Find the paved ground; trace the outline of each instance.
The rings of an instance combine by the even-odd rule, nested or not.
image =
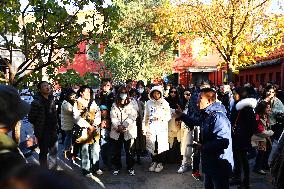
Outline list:
[[[137,165],[134,167],[136,172],[136,176],[129,176],[124,168],[119,176],[113,176],[110,171],[104,171],[104,175],[97,176],[92,179],[83,177],[80,173],[80,169],[79,165],[74,165],[68,160],[64,160],[62,153],[62,145],[59,145],[59,152],[60,152],[58,156],[59,168],[64,170],[71,171],[76,174],[88,185],[90,189],[98,189],[102,188],[113,189],[175,189],[196,189],[203,188],[203,184],[201,181],[197,181],[193,179],[190,172],[183,174],[177,174],[176,172],[179,166],[178,164],[168,164],[164,166],[164,170],[160,173],[152,173],[147,170],[151,162],[149,157],[142,158],[142,165]],[[251,176],[251,183],[252,189],[268,189],[272,188],[270,181],[271,180],[269,176],[263,176],[252,173]],[[29,162],[38,163],[38,149],[33,155],[28,158]],[[23,132],[28,135],[31,130],[29,125],[25,124],[23,128]],[[235,189],[237,187],[231,187],[231,189]]]

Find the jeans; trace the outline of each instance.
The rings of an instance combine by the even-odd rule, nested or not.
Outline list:
[[[66,136],[64,142],[64,150],[66,151],[70,151],[71,150],[72,138],[72,130],[67,130],[66,132],[65,130],[65,134]]]
[[[205,189],[229,189],[229,176],[226,176],[222,175],[224,176],[214,175],[215,176],[205,174],[204,176],[205,182],[204,180]]]
[[[266,151],[260,150],[259,149],[255,160],[254,169],[255,171],[259,171],[263,169],[264,160],[265,152]]]
[[[102,162],[106,167],[111,168],[111,151],[112,153],[111,146],[112,148],[111,142],[109,136],[109,131],[106,129],[101,129],[101,134],[100,143],[101,149],[100,154]]]
[[[82,144],[81,149],[81,161],[83,172],[85,171],[86,173],[95,171],[99,169],[99,159],[100,147],[98,142],[96,142],[92,144]]]
[[[133,168],[134,164],[134,157],[132,152],[131,149],[134,142],[134,139],[124,140],[124,135],[121,133],[118,140],[112,140],[113,150],[112,162],[115,167],[116,170],[120,170],[122,168],[121,157],[121,150],[123,145],[124,147],[124,148],[126,156],[126,162],[127,168],[128,170]]]

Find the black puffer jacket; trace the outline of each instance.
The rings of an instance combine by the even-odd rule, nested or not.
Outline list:
[[[257,125],[256,117],[254,112],[254,108],[255,108],[257,103],[256,99],[252,98],[246,98],[241,100],[240,100],[236,105],[237,114],[234,122],[230,123],[232,124],[233,131],[234,131],[232,135],[233,141],[233,146],[235,149],[248,150],[251,148],[251,138],[254,133],[256,133],[258,124]]]
[[[38,94],[34,96],[34,100],[31,104],[31,109],[29,114],[28,117],[29,122],[33,124],[34,126],[34,131],[37,138],[42,138],[44,134],[49,134],[52,139],[56,138],[57,123],[57,119],[56,108],[54,99],[51,95],[48,99],[44,98],[41,94]]]

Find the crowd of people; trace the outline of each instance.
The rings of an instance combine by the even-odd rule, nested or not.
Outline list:
[[[125,84],[113,86],[110,79],[102,79],[100,89],[94,92],[90,86],[73,86],[69,88],[62,89],[59,97],[55,100],[51,84],[46,81],[42,81],[37,84],[37,91],[30,105],[21,100],[17,92],[13,87],[1,85],[0,90],[0,133],[1,137],[0,150],[0,162],[5,162],[5,166],[0,168],[0,184],[12,188],[14,183],[10,179],[16,179],[20,182],[24,179],[31,179],[29,174],[24,176],[25,170],[38,170],[42,175],[49,174],[54,177],[58,174],[56,170],[58,165],[57,160],[58,153],[62,153],[65,159],[75,164],[80,162],[83,176],[91,177],[95,174],[100,175],[107,169],[115,176],[119,174],[122,168],[122,149],[124,149],[127,170],[129,175],[135,176],[135,164],[140,164],[142,156],[150,154],[152,161],[148,171],[157,173],[162,172],[166,162],[180,162],[176,172],[180,174],[191,170],[193,177],[197,180],[204,178],[205,188],[212,188],[225,189],[232,185],[239,185],[239,188],[250,189],[250,171],[249,160],[255,158],[252,171],[258,174],[265,175],[269,169],[273,178],[273,187],[278,188],[284,188],[284,136],[283,132],[284,118],[284,93],[280,90],[278,85],[269,83],[260,85],[257,89],[248,83],[242,86],[236,86],[232,83],[215,86],[204,81],[199,85],[187,87],[181,85],[175,86],[169,83],[158,85],[151,84],[147,85],[142,81],[127,80]],[[28,120],[33,126],[35,136],[38,142],[40,168],[25,164],[25,160],[15,142],[17,138],[17,122],[28,114]],[[64,148],[63,152],[58,152],[59,135]],[[66,174],[61,174],[66,179],[72,176]],[[12,139],[7,135],[12,130]],[[49,168],[52,172],[46,173]]]

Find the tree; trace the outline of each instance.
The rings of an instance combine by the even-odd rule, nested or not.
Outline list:
[[[159,9],[160,15],[159,20],[155,26],[157,34],[161,36],[170,35],[174,38],[181,33],[193,38],[200,37],[204,39],[204,45],[215,50],[219,53],[223,60],[220,64],[227,66],[228,70],[236,71],[239,68],[254,63],[258,58],[267,56],[269,52],[279,48],[282,43],[283,31],[283,16],[275,14],[269,13],[268,10],[271,0],[213,0],[209,1],[195,0],[190,1],[171,3],[166,4],[163,8]]]
[[[45,68],[53,69],[66,63],[67,58],[71,60],[73,56],[77,51],[77,45],[82,42],[94,38],[103,25],[103,19],[99,19],[99,12],[95,11],[90,11],[86,13],[82,11],[85,6],[94,3],[94,10],[102,10],[102,0],[64,0],[60,1],[50,0],[28,0],[28,4],[21,10],[19,0],[2,0],[0,3],[1,7],[0,14],[1,19],[0,24],[0,44],[1,52],[0,56],[7,66],[9,70],[9,75],[2,75],[5,82],[16,86],[29,80],[29,77],[39,74]],[[14,64],[15,54],[23,57],[17,65]],[[72,13],[68,12],[66,6],[72,6]],[[9,57],[5,59],[4,55]]]
[[[87,85],[93,87],[99,87],[99,77],[90,72],[86,72],[82,77],[77,71],[73,69],[69,69],[64,73],[59,73],[55,75],[52,78],[56,84],[58,84],[63,88],[67,88],[72,86],[73,85]]]
[[[155,34],[153,25],[156,21],[157,15],[155,9],[163,3],[163,1],[151,0],[144,0],[143,2],[136,0],[132,1],[122,0],[114,0],[111,5],[112,11],[109,11],[108,22],[107,20],[109,32],[105,53],[103,54],[102,59],[105,63],[108,70],[112,73],[114,82],[125,81],[126,79],[145,80],[149,80],[162,77],[163,75],[171,70],[170,66],[173,60],[172,45],[168,38],[162,38]]]

